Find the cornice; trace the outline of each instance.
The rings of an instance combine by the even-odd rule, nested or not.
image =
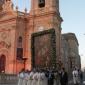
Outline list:
[[[63,34],[61,35],[65,38],[64,39],[68,41],[69,40],[75,40],[78,46],[79,46],[79,44],[75,34],[73,33],[65,33],[67,34]]]
[[[38,14],[34,14],[33,16],[33,14],[29,14],[28,18],[29,17],[28,19],[35,17],[34,18],[45,16],[56,15],[59,21],[62,22],[63,20],[61,16],[60,18],[60,14],[56,12],[52,11],[50,12],[46,12]]]
[[[7,23],[11,22],[16,20],[16,17],[9,19],[0,21],[0,24]]]

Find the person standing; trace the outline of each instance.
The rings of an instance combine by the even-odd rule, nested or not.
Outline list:
[[[49,72],[48,81],[48,85],[54,85],[54,74],[52,70],[50,68]]]
[[[68,85],[68,75],[66,71],[65,72],[65,68],[62,68],[60,74],[59,72],[60,78],[60,84],[63,85]]]
[[[79,85],[79,78],[78,71],[75,67],[72,73],[73,77],[73,81],[74,85]]]
[[[29,70],[27,70],[24,72],[24,76],[23,85],[27,85],[28,81],[29,74]]]
[[[38,75],[38,85],[47,85],[47,78],[46,77],[43,69],[41,69]]]
[[[38,85],[38,74],[39,74],[37,70],[35,70],[34,73],[33,78],[32,85]]]
[[[30,71],[28,79],[27,85],[33,85],[33,78],[35,71],[35,69],[34,69]]]
[[[78,73],[80,82],[82,85],[83,79],[83,72],[79,69],[78,68]]]
[[[58,80],[60,80],[58,71],[56,69],[54,72],[54,85],[59,85],[60,83],[60,81]]]
[[[18,77],[18,85],[24,85],[24,80],[25,74],[24,76],[25,70],[23,69],[19,72]]]

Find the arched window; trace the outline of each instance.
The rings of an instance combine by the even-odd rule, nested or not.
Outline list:
[[[22,37],[20,35],[18,41],[20,43],[22,43]]]
[[[19,36],[17,42],[17,46],[18,48],[22,48],[22,36]]]
[[[5,68],[6,60],[6,56],[5,55],[1,55],[0,58],[0,73],[5,72]]]
[[[18,60],[22,60],[23,56],[23,48],[17,48],[17,58]]]
[[[38,5],[41,9],[41,7],[45,7],[45,0],[38,0]]]
[[[22,36],[19,36],[18,40],[17,49],[17,59],[20,60],[23,58],[23,53],[22,40]]]

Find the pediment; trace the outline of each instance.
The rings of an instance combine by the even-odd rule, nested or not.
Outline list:
[[[1,12],[0,15],[0,21],[2,21],[10,19],[17,16],[16,15],[15,13],[11,13]]]

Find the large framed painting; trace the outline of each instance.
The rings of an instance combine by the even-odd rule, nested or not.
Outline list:
[[[46,67],[50,68],[51,67],[55,67],[56,65],[56,42],[55,38],[56,40],[55,36],[56,38],[55,34],[55,30],[53,29],[48,29],[50,30],[40,31],[42,32],[33,33],[31,37],[31,41],[32,55],[32,68],[37,68],[35,67],[41,68],[45,68]]]

